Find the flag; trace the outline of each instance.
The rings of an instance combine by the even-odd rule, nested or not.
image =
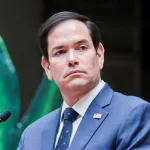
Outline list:
[[[62,102],[62,97],[58,88],[54,81],[49,81],[44,72],[42,78],[32,98],[28,108],[20,120],[19,121],[20,109],[20,103],[21,103],[19,91],[19,86],[17,74],[15,68],[15,67],[12,62],[4,42],[0,36],[0,112],[2,112],[7,109],[11,110],[12,115],[5,123],[1,123],[0,126],[0,150],[12,150],[16,150],[18,146],[21,135],[25,128],[32,123],[43,116],[49,113],[60,106]]]
[[[15,68],[12,62],[8,52],[5,44],[1,36],[0,39],[0,113],[7,109],[11,111],[12,115],[11,116],[5,123],[1,123],[0,126],[0,150],[5,150],[10,149],[9,145],[12,141],[15,129],[16,129],[16,123],[18,122],[20,110],[19,87],[18,80]]]

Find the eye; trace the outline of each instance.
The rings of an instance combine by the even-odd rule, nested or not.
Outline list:
[[[85,45],[80,45],[82,46],[78,47],[78,50],[83,50],[81,51],[86,50],[89,48]]]
[[[57,56],[65,54],[67,52],[64,50],[57,50],[59,51],[55,52],[55,56]]]

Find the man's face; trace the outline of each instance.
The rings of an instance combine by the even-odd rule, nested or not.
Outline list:
[[[95,49],[91,38],[88,29],[82,22],[75,20],[68,20],[59,24],[55,27],[49,32],[47,41],[48,43],[48,51],[49,61],[48,63],[44,57],[42,57],[42,65],[44,68],[49,79],[50,80],[54,80],[62,92],[62,90],[67,90],[71,89],[74,90],[89,89],[89,90],[96,86],[100,80],[100,71],[103,67],[104,55],[104,50],[102,44],[100,44],[97,50],[97,54]]]

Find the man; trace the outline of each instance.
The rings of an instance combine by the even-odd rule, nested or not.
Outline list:
[[[101,42],[98,28],[88,17],[72,12],[61,12],[56,14],[55,14],[46,21],[42,26],[39,33],[40,46],[43,54],[41,63],[46,73],[49,80],[54,80],[60,89],[62,96],[64,100],[62,106],[58,109],[38,120],[32,124],[24,131],[18,149],[23,150],[84,150],[150,150],[150,104],[147,102],[137,97],[131,96],[126,96],[120,93],[113,91],[101,78],[100,70],[103,68],[104,58],[104,48]],[[76,117],[70,119],[69,115]]]

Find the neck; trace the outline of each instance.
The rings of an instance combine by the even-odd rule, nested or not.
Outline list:
[[[69,92],[72,94],[68,94],[62,93],[62,96],[66,103],[71,107],[84,96],[90,91],[81,92],[77,93],[77,91],[75,92]]]
[[[94,83],[92,87],[91,85],[89,86],[85,86],[86,88],[84,89],[85,88],[70,89],[61,91],[62,96],[66,103],[71,107],[78,101],[93,89],[97,86],[99,82],[95,84]],[[90,87],[88,88],[86,87]]]

